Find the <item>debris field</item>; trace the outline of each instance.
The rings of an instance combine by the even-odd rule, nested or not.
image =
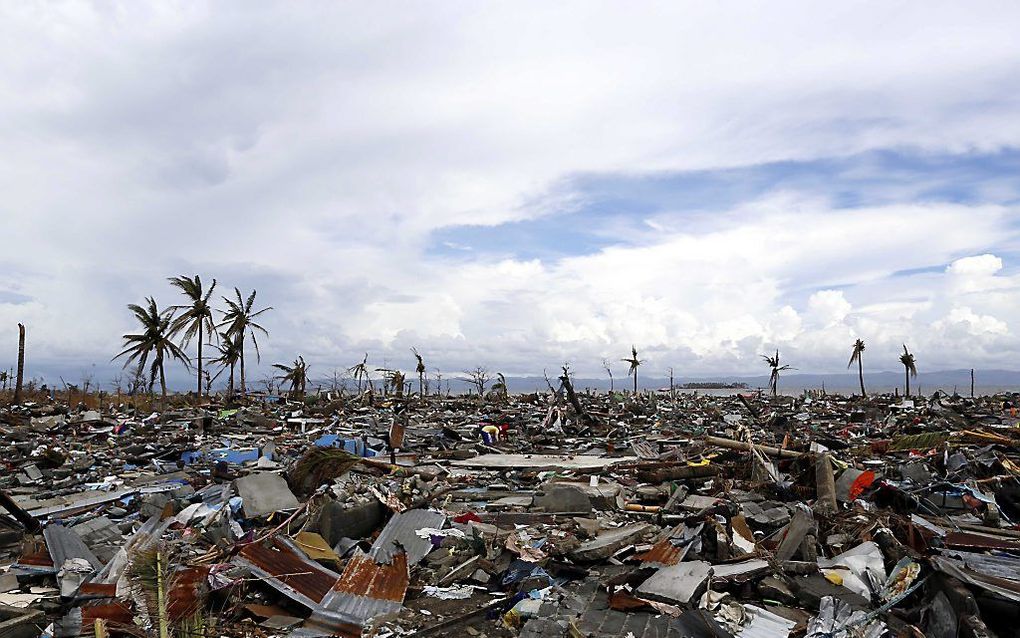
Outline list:
[[[555,392],[494,396],[311,395],[299,401],[261,395],[191,407],[178,400],[153,413],[114,403],[95,410],[53,402],[25,403],[0,410],[0,637],[420,636],[690,638],[1010,637],[1020,635],[1020,395],[922,397],[740,394],[575,392],[567,378]]]

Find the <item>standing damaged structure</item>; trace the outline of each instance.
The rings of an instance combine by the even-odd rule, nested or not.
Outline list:
[[[181,407],[143,416],[125,405],[87,412],[56,404],[27,404],[0,410],[5,472],[0,478],[0,637],[173,636],[569,636],[824,637],[937,636],[971,638],[1013,636],[1020,619],[1020,396],[900,398],[881,395],[864,399],[811,393],[800,397],[722,396],[670,393],[631,395],[574,392],[491,397],[309,397],[305,401]]]

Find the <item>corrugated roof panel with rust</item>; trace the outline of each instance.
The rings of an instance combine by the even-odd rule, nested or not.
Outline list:
[[[267,548],[261,543],[253,543],[245,546],[238,555],[259,575],[267,579],[269,584],[289,597],[309,607],[318,605],[337,581],[337,574],[299,555],[285,545],[277,542],[273,548]]]

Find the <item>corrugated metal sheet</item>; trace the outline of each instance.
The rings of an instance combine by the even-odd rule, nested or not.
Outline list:
[[[409,582],[408,556],[401,552],[393,555],[391,563],[385,564],[377,564],[370,555],[362,553],[356,554],[348,563],[341,577],[331,589],[338,594],[351,594],[370,597],[375,599],[402,602]]]
[[[243,548],[239,555],[253,572],[267,579],[269,584],[289,597],[311,608],[317,606],[336,582],[338,577],[335,573],[301,556],[282,543],[275,543],[271,550],[260,543],[251,543]]]
[[[133,618],[134,614],[129,602],[125,600],[111,603],[87,606],[81,606],[81,617],[82,627],[91,629],[94,625],[95,619],[103,619],[111,623],[117,623],[129,627],[134,625]]]
[[[1016,581],[1020,581],[1020,558],[1005,556],[999,556],[959,551],[942,551],[947,555],[961,560],[967,568],[984,575]]]
[[[961,531],[950,531],[945,538],[946,547],[957,548],[997,549],[1008,550],[1020,550],[1020,540],[997,537],[978,533]]]
[[[171,588],[168,593],[167,613],[170,619],[175,622],[180,621],[191,616],[197,611],[204,607],[204,600],[208,592],[207,580],[210,569],[207,565],[180,570],[173,573],[171,579]]]
[[[409,583],[408,558],[404,552],[394,554],[389,564],[379,564],[368,554],[359,551],[348,563],[340,579],[322,601],[321,607],[314,609],[304,628],[292,634],[297,637],[339,635],[353,638],[361,635],[362,629],[369,620],[399,612]]]
[[[639,439],[631,442],[631,448],[638,457],[647,460],[654,460],[659,458],[660,454],[656,446],[643,439]]]
[[[102,569],[103,564],[85,544],[77,533],[66,527],[61,522],[55,522],[47,526],[43,531],[43,535],[54,566],[59,570],[67,559],[77,558],[86,560],[97,571]]]
[[[966,583],[992,591],[1014,601],[1020,601],[1020,581],[999,576],[990,575],[977,571],[969,566],[963,561],[957,560],[943,556],[934,556],[930,559],[932,565],[938,570],[960,579]]]
[[[672,529],[667,537],[655,543],[651,549],[635,556],[637,560],[657,565],[668,566],[675,565],[682,561],[688,552],[691,543],[699,537],[704,525],[703,523],[690,527],[682,523]]]
[[[397,554],[406,552],[407,563],[411,565],[417,564],[432,548],[431,541],[429,537],[421,538],[415,533],[422,528],[441,528],[447,517],[441,512],[424,509],[413,509],[394,515],[383,529],[368,553],[379,563],[387,563]]]
[[[678,546],[674,545],[671,538],[666,538],[654,544],[651,549],[635,556],[636,560],[666,566],[677,565],[687,553],[689,546]]]

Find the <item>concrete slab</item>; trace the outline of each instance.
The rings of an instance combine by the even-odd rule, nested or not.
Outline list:
[[[671,566],[661,568],[636,589],[637,596],[672,604],[687,604],[698,594],[705,584],[712,570],[712,566],[707,561],[690,561]]]
[[[296,509],[300,504],[295,496],[290,490],[284,478],[278,474],[265,472],[253,474],[235,480],[234,485],[242,499],[245,516],[251,518],[265,515],[284,510]]]

